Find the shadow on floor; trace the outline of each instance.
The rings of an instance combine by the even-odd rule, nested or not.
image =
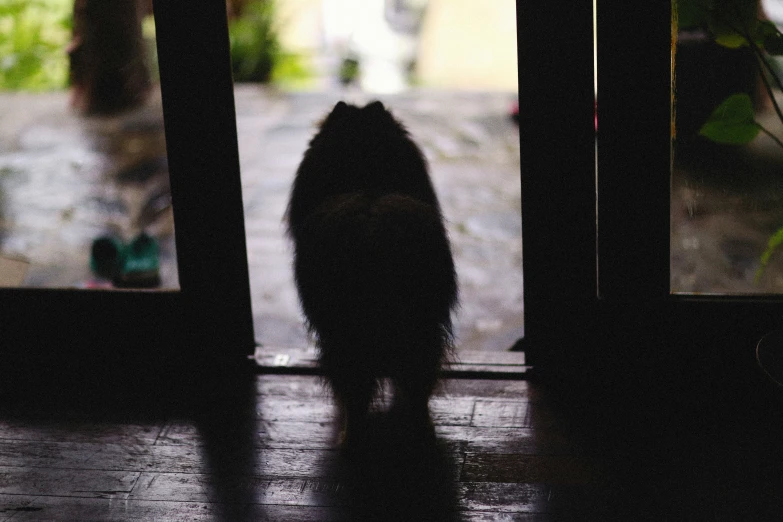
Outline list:
[[[461,520],[457,508],[456,476],[459,472],[454,453],[449,453],[444,443],[433,436],[425,436],[400,424],[392,413],[380,412],[370,417],[366,440],[360,445],[341,449],[337,458],[326,465],[327,474],[335,477],[342,490],[339,496],[344,503],[348,520],[365,521],[411,521],[448,522]]]
[[[84,453],[74,461],[85,469],[74,470],[74,476],[98,476],[102,473],[116,471],[139,476],[127,491],[115,491],[108,485],[102,487],[113,495],[124,494],[122,500],[167,505],[167,493],[181,493],[182,487],[191,489],[185,493],[186,502],[167,508],[172,512],[154,515],[163,519],[180,519],[182,506],[204,503],[206,520],[237,522],[264,519],[263,506],[259,505],[255,477],[259,472],[258,460],[264,451],[258,441],[259,426],[256,410],[261,407],[256,387],[257,375],[248,367],[222,359],[182,362],[178,366],[158,360],[159,366],[108,356],[103,362],[81,363],[73,361],[68,365],[14,366],[14,378],[8,378],[0,388],[0,424],[24,429],[12,431],[13,437],[28,436],[35,452],[42,445],[78,441],[68,452]],[[157,445],[165,427],[173,419],[178,426],[185,426],[184,434],[175,441],[175,454],[188,463],[164,462],[170,457]],[[58,497],[58,488],[42,491],[37,483],[18,484],[16,489],[28,495]],[[104,461],[90,453],[102,445],[120,445],[122,449],[109,449]],[[72,515],[78,519],[95,506],[79,505]],[[67,458],[50,463],[55,471],[69,466]],[[159,477],[174,480],[167,486],[149,487]],[[29,462],[15,462],[23,468],[40,466],[33,454]],[[114,520],[111,507],[103,506],[99,516]],[[3,366],[5,376],[9,375],[8,361]],[[118,460],[112,453],[118,451],[124,456]],[[180,475],[189,482],[177,484]],[[92,492],[83,493],[88,499]]]
[[[15,368],[15,377],[0,384],[0,428],[11,427],[0,439],[12,438],[30,454],[1,460],[0,466],[13,466],[17,474],[13,486],[0,479],[0,494],[18,490],[17,504],[27,498],[41,516],[64,516],[57,504],[71,502],[72,516],[79,520],[90,510],[103,520],[117,520],[130,514],[114,513],[118,506],[143,512],[142,516],[175,521],[196,512],[196,520],[235,522],[258,520],[330,520],[458,521],[454,458],[436,438],[414,441],[387,416],[372,417],[369,444],[349,456],[317,441],[299,440],[296,447],[270,445],[263,435],[284,407],[262,397],[259,390],[261,379],[250,367],[216,359],[193,364],[151,366],[127,361],[53,367]],[[71,483],[92,483],[75,502]],[[316,456],[309,468],[301,465],[303,454]],[[119,475],[127,478],[118,486],[110,482]],[[182,431],[170,432],[171,421]],[[51,453],[41,464],[41,451]],[[301,468],[292,470],[288,457]],[[167,513],[143,511],[169,509]],[[70,479],[60,480],[66,471]]]

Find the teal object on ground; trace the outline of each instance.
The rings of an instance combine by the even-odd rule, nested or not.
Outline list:
[[[121,287],[144,288],[156,287],[160,285],[159,266],[159,246],[157,240],[143,232],[127,245],[121,266],[118,275],[113,279],[115,286]]]
[[[110,236],[103,236],[93,241],[91,252],[90,265],[92,272],[102,279],[110,280],[114,286],[122,288],[153,288],[160,285],[160,275],[159,246],[157,240],[145,233],[141,233],[128,244],[123,243],[120,239]]]

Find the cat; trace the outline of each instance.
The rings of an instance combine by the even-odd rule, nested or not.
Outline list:
[[[340,409],[343,426],[340,440],[348,446],[365,438],[369,411],[383,378],[390,378],[394,392],[393,410],[405,416],[409,427],[432,427],[428,405],[442,363],[453,347],[452,313],[458,304],[458,286],[450,245],[425,158],[404,127],[378,100],[360,108],[341,101],[335,105],[311,140],[295,176],[286,213],[288,234],[294,246],[294,274],[301,307],[319,350],[319,363]]]

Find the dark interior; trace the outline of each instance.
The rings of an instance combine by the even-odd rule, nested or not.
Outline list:
[[[773,355],[781,323],[781,301],[774,297],[675,296],[669,293],[669,178],[670,167],[671,13],[668,3],[599,2],[597,34],[600,131],[596,142],[594,123],[592,4],[581,1],[561,10],[546,2],[517,2],[525,296],[525,372],[480,369],[450,372],[431,401],[436,442],[415,441],[382,411],[370,417],[374,443],[347,461],[333,442],[338,423],[316,370],[282,370],[249,361],[254,348],[224,1],[154,2],[182,291],[169,293],[2,289],[0,303],[0,518],[15,520],[482,520],[779,520],[783,502],[782,389],[755,357],[760,340]]]

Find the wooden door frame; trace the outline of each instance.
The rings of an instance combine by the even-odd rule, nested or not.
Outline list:
[[[567,10],[553,9],[551,3],[517,0],[518,53],[522,203],[525,347],[529,363],[536,366],[554,363],[557,347],[581,337],[593,328],[597,281],[596,248],[595,161],[592,1],[584,0],[570,3]]]
[[[707,297],[670,294],[670,207],[672,68],[671,3],[597,0],[598,122],[597,140],[592,134],[591,99],[593,77],[590,65],[592,1],[582,0],[557,13],[545,2],[518,2],[520,50],[520,86],[526,351],[536,371],[562,382],[604,386],[625,382],[618,393],[654,383],[673,389],[733,390],[731,383],[761,387],[753,349],[763,335],[783,325],[783,300],[779,297]]]

